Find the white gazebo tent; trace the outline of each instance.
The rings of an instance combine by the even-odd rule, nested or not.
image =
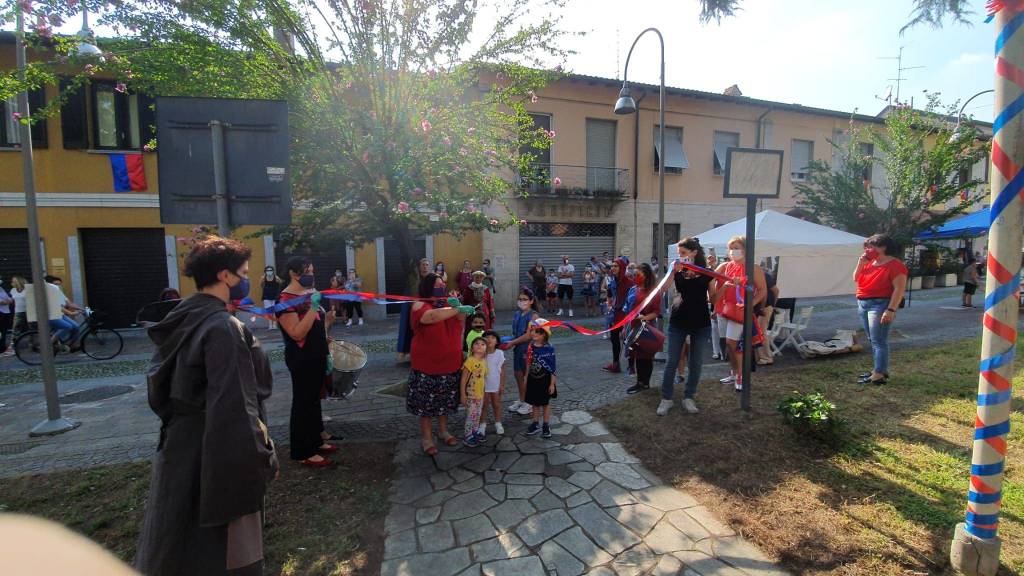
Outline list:
[[[766,209],[755,216],[755,260],[771,257],[779,257],[778,284],[782,298],[800,298],[852,294],[856,290],[851,276],[859,255],[863,253],[863,237],[789,216]],[[745,235],[746,223],[744,218],[696,235],[705,249],[712,248],[720,259],[726,257],[728,239]],[[674,243],[668,247],[669,261],[678,258]]]

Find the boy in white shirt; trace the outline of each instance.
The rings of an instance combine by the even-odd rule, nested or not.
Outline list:
[[[486,411],[490,406],[495,422],[495,432],[500,435],[505,434],[501,420],[502,415],[501,400],[505,385],[505,374],[503,367],[505,360],[504,351],[497,349],[500,339],[498,333],[492,330],[483,332],[483,337],[487,344],[487,354],[486,358],[487,372],[485,379],[485,397],[480,424],[478,430],[480,437],[484,437],[486,433]]]

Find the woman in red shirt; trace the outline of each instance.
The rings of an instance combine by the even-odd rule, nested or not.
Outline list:
[[[886,234],[876,234],[867,239],[864,244],[865,251],[859,258],[853,277],[857,285],[858,308],[863,326],[872,346],[874,367],[872,371],[860,375],[858,382],[862,384],[885,384],[889,379],[889,358],[888,335],[898,307],[903,297],[909,272],[905,265],[892,254],[898,253],[896,243]]]
[[[655,274],[652,266],[647,263],[641,263],[638,267],[634,278],[637,288],[635,296],[635,306],[641,306],[651,293],[656,284]],[[626,391],[631,394],[649,389],[651,376],[653,371],[653,355],[648,356],[637,349],[635,360],[637,383]],[[634,328],[638,327],[642,321],[653,322],[661,315],[661,294],[656,292],[650,302],[640,310],[639,315],[631,322]]]
[[[422,449],[431,456],[438,454],[432,435],[432,418],[437,418],[439,439],[447,445],[454,445],[459,442],[447,431],[447,417],[456,412],[459,404],[460,371],[463,363],[462,346],[463,328],[466,316],[475,310],[470,306],[459,306],[457,298],[450,298],[446,301],[446,284],[438,274],[430,273],[422,279],[419,288],[419,297],[436,299],[434,303],[420,301],[412,305],[410,321],[413,333],[411,345],[411,370],[408,380],[407,411],[419,417]],[[453,299],[456,307],[448,306]]]

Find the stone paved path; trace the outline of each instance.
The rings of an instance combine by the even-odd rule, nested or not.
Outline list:
[[[574,576],[585,574],[604,576],[671,575],[785,575],[758,548],[744,541],[687,494],[667,486],[640,465],[607,430],[586,411],[568,411],[552,423],[552,439],[525,436],[527,421],[507,421],[504,436],[490,434],[484,446],[444,448],[434,459],[422,453],[418,438],[401,441],[395,454],[396,476],[392,486],[391,509],[385,523],[386,537],[381,576],[453,576],[460,575],[513,576]]]

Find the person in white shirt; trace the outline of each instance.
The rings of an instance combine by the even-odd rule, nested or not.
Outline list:
[[[28,329],[28,325],[26,315],[26,308],[25,299],[26,283],[25,279],[19,276],[14,276],[11,280],[12,289],[10,293],[14,302],[14,316],[13,337],[15,338]]]
[[[574,266],[570,264],[568,255],[563,255],[562,264],[557,269],[558,284],[557,293],[560,307],[556,316],[561,316],[564,309],[568,309],[568,316],[573,317],[572,301],[573,297],[573,286]]]
[[[486,436],[486,413],[489,406],[493,415],[495,431],[497,435],[504,435],[502,420],[501,398],[504,392],[505,382],[505,374],[504,370],[505,358],[504,352],[497,348],[501,338],[496,331],[488,330],[483,333],[483,337],[487,344],[487,354],[486,358],[487,372],[485,379],[485,398],[478,431],[481,436]]]

